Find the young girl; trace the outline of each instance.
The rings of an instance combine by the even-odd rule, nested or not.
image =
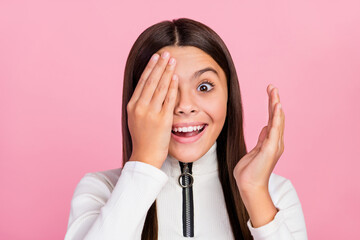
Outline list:
[[[238,78],[230,53],[221,38],[209,27],[192,19],[182,18],[171,21],[163,21],[148,28],[138,37],[129,54],[125,70],[122,110],[123,164],[121,168],[86,174],[77,185],[71,203],[71,208],[66,236],[66,240],[91,239],[101,240],[112,239],[161,239],[172,240],[189,238],[205,239],[306,240],[307,234],[301,204],[293,185],[289,180],[272,172],[284,149],[284,113],[281,107],[278,89],[270,84],[267,88],[269,99],[269,121],[260,133],[257,144],[249,153],[245,145],[243,127],[243,111]]]

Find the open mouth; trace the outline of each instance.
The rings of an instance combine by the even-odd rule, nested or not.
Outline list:
[[[189,132],[180,132],[178,131],[176,132],[172,130],[172,133],[177,136],[186,138],[187,137],[192,137],[197,135],[201,133],[206,128],[207,124],[205,124],[198,130],[197,130]]]

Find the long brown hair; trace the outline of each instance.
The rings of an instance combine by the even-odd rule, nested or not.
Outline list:
[[[149,27],[141,33],[130,50],[125,67],[124,78],[122,106],[122,126],[123,148],[123,165],[128,161],[132,153],[132,141],[128,126],[127,105],[132,95],[140,77],[150,58],[157,51],[166,46],[193,46],[202,50],[211,56],[223,70],[226,74],[228,90],[227,113],[223,128],[217,139],[217,152],[219,177],[223,191],[227,210],[233,234],[235,239],[253,239],[246,224],[249,219],[248,213],[242,201],[233,173],[234,168],[237,163],[247,152],[244,139],[243,124],[243,111],[239,84],[235,67],[230,54],[225,44],[215,31],[200,22],[186,18],[179,18],[172,21],[162,21]],[[142,239],[151,240],[157,239],[158,233],[158,227],[156,205],[156,199],[148,211],[142,233]]]

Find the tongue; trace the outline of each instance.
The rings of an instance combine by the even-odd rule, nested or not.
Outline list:
[[[181,137],[189,137],[197,135],[199,132],[200,131],[194,131],[190,132],[175,132],[174,134]]]

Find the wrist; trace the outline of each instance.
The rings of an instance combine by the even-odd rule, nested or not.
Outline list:
[[[237,183],[240,194],[245,196],[246,197],[251,197],[251,196],[269,192],[268,189],[268,185],[262,184],[257,184],[259,185],[253,184],[252,184],[248,186],[241,186],[239,183],[238,185]]]
[[[159,169],[161,169],[161,166],[163,165],[158,165],[160,164],[156,161],[154,161],[148,158],[142,157],[137,157],[131,156],[128,161],[137,161],[145,163],[153,166]]]
[[[267,188],[251,188],[253,189],[245,190],[239,190],[241,197],[245,205],[251,205],[251,203],[255,203],[259,201],[259,199],[262,199],[267,198],[270,196],[269,192]]]
[[[252,189],[252,191],[243,192],[243,190],[240,194],[251,221],[252,227],[256,228],[260,227],[268,223],[273,220],[278,210],[272,201],[269,191],[265,187],[260,189]]]

